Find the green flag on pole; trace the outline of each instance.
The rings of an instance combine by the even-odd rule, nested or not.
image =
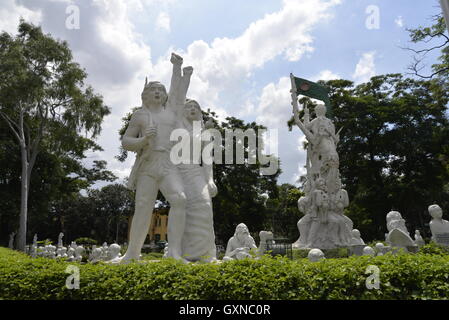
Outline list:
[[[328,117],[332,117],[332,112],[331,105],[329,97],[329,89],[324,86],[308,80],[296,77],[294,77],[296,88],[297,94],[320,100],[324,102],[327,108],[327,113]]]

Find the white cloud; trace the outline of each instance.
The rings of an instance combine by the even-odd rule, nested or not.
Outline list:
[[[341,79],[341,76],[329,70],[322,70],[318,75],[311,77],[311,80],[314,81],[322,80],[325,81],[339,79]]]
[[[15,4],[15,0],[3,0],[0,9],[0,30],[3,31],[14,34],[17,33],[17,29],[19,22],[20,18],[22,18],[28,22],[36,23],[36,24],[40,22],[42,18],[40,12],[36,12]]]
[[[236,114],[241,112],[241,105],[231,105],[229,97],[244,96],[245,92],[240,92],[243,81],[252,75],[254,71],[273,59],[280,56],[289,61],[298,61],[305,53],[313,51],[311,31],[319,23],[330,18],[329,9],[340,1],[306,0],[284,0],[282,8],[278,11],[267,15],[251,24],[238,36],[234,38],[216,38],[209,43],[203,40],[195,40],[184,50],[171,48],[154,66],[152,73],[165,83],[169,82],[171,66],[169,62],[169,56],[172,50],[183,56],[185,64],[194,66],[194,71],[188,95],[198,100],[203,108],[220,109]]]
[[[160,12],[156,20],[156,29],[163,30],[170,32],[170,16],[165,12]]]
[[[290,77],[281,77],[277,84],[271,83],[265,86],[262,91],[258,108],[257,109],[257,115],[256,122],[260,123],[270,128],[281,128],[285,127],[292,114],[290,89],[291,89]]]
[[[89,74],[88,81],[104,98],[105,103],[112,108],[112,114],[106,118],[103,127],[103,132],[98,142],[106,151],[91,156],[108,161],[108,168],[122,177],[131,166],[134,160],[133,155],[124,163],[119,163],[114,157],[118,152],[119,147],[118,130],[121,125],[121,119],[132,107],[140,104],[140,95],[145,77],[159,80],[168,87],[171,72],[170,53],[175,51],[184,57],[185,65],[193,65],[194,70],[188,95],[200,102],[203,109],[212,109],[223,119],[230,114],[236,115],[240,112],[249,115],[254,112],[258,114],[257,120],[270,127],[285,127],[291,112],[288,78],[281,78],[277,84],[268,84],[263,90],[260,99],[243,92],[242,85],[255,71],[276,58],[281,57],[287,61],[298,61],[307,53],[313,52],[313,38],[311,33],[318,24],[331,18],[330,9],[341,1],[333,0],[283,0],[281,8],[252,23],[239,35],[233,38],[226,37],[216,38],[209,42],[199,39],[184,48],[173,47],[155,61],[151,61],[151,49],[144,41],[145,30],[136,30],[137,20],[143,21],[145,12],[156,7],[160,3],[160,13],[156,23],[157,27],[170,31],[170,17],[166,8],[177,0],[166,2],[159,0],[95,0],[91,1],[73,0],[20,0],[20,6],[9,0],[7,9],[18,17],[19,13],[39,18],[45,31],[60,39],[67,40],[76,60]],[[80,7],[80,30],[69,30],[64,27],[66,18],[65,9],[72,2]],[[6,25],[5,20],[0,20],[0,26]],[[6,7],[2,4],[2,11]]]
[[[356,81],[357,82],[365,82],[369,81],[371,77],[375,76],[376,73],[375,68],[374,58],[376,53],[372,51],[370,52],[363,53],[362,57],[359,60],[356,66],[355,71],[352,76]]]
[[[404,22],[402,16],[398,16],[394,21],[397,26],[401,28],[404,26]]]

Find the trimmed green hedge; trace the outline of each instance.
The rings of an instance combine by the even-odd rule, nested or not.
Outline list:
[[[376,257],[361,256],[338,259],[329,259],[316,263],[311,263],[307,259],[291,260],[284,258],[274,258],[248,259],[217,264],[185,264],[169,259],[158,262],[135,263],[127,265],[108,265],[103,263],[96,265],[71,263],[43,258],[31,258],[24,254],[0,247],[0,299],[192,299],[227,300],[252,299],[281,300],[300,299],[449,299],[449,256],[445,254],[429,254],[423,253],[413,254],[387,255]],[[69,290],[64,286],[69,275],[64,271],[69,264],[80,266],[80,289]],[[380,270],[380,289],[367,289],[365,283],[368,276],[365,272],[368,265],[376,265]]]

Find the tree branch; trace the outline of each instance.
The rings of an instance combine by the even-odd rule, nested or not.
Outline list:
[[[12,131],[14,135],[17,139],[19,143],[21,143],[21,139],[19,134],[17,130],[13,127],[13,125],[17,127],[19,126],[7,116],[4,112],[0,111],[0,116],[5,120]]]

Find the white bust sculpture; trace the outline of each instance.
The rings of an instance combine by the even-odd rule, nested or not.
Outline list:
[[[273,233],[269,231],[260,231],[259,235],[260,243],[259,241],[259,246],[257,251],[259,255],[264,255],[267,250],[267,241],[272,241],[273,239]]]
[[[378,256],[384,255],[385,247],[386,246],[382,243],[380,242],[375,244],[375,248]]]
[[[234,236],[229,239],[227,246],[225,255],[223,261],[235,259],[242,259],[246,258],[251,257],[250,250],[252,249],[256,249],[257,247],[253,238],[249,233],[249,231],[247,227],[244,223],[240,223],[235,230]]]
[[[351,233],[352,234],[351,245],[365,245],[365,243],[361,237],[360,231],[357,229],[353,229]]]
[[[57,251],[57,258],[67,258],[67,248],[62,246],[60,247],[58,247],[56,253]]]
[[[82,255],[84,254],[85,250],[83,247],[84,246],[77,246],[75,249],[75,254],[74,261],[81,262],[83,257]]]
[[[428,207],[429,214],[431,215],[432,219],[429,224],[431,230],[432,236],[432,240],[435,242],[445,244],[449,244],[444,238],[448,239],[449,235],[449,221],[442,219],[443,213],[441,208],[438,204],[433,204]]]
[[[405,221],[401,215],[398,211],[391,211],[387,214],[386,218],[388,234],[386,240],[391,246],[396,247],[407,249],[407,247],[411,247],[416,246],[415,243],[410,236],[407,229],[405,225]]]
[[[102,252],[101,256],[101,260],[105,261],[108,260],[109,254],[109,248],[106,242],[104,242],[101,248]]]
[[[120,261],[120,254],[121,246],[115,243],[114,243],[109,246],[108,255],[108,262],[111,263],[116,263]]]
[[[75,256],[75,250],[72,246],[68,248],[67,255],[67,261],[74,261],[75,257],[74,254]]]
[[[101,261],[102,248],[94,248],[92,251],[91,256],[89,261],[92,263],[96,263],[100,261]]]
[[[367,247],[364,247],[363,251],[363,255],[366,256],[366,255],[375,256],[376,254],[375,250],[371,247],[369,246],[365,246]]]
[[[47,257],[51,259],[57,258],[56,257],[56,248],[57,250],[56,246],[50,245],[48,245],[47,250]]]
[[[311,249],[308,253],[308,260],[311,262],[317,262],[323,259],[325,259],[324,253],[320,249],[314,248],[315,249]]]

